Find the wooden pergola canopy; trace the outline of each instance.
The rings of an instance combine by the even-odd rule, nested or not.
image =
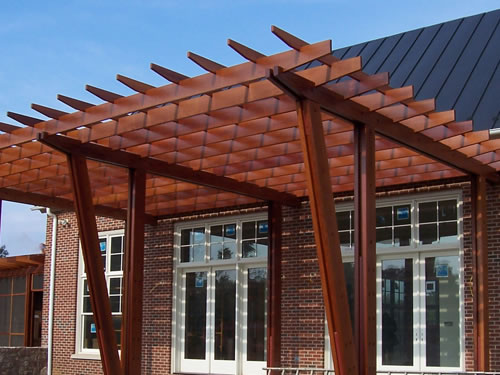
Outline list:
[[[138,93],[127,97],[91,86],[86,89],[106,102],[96,105],[60,95],[59,99],[77,111],[69,113],[37,105],[31,107],[51,119],[46,121],[14,113],[7,114],[25,126],[0,124],[0,175],[0,199],[72,210],[73,198],[65,151],[86,157],[97,215],[125,218],[128,195],[128,168],[138,168],[146,171],[146,211],[149,222],[163,216],[270,201],[296,206],[307,193],[297,120],[296,99],[307,99],[320,104],[333,192],[349,191],[354,189],[354,127],[362,122],[376,132],[376,186],[387,186],[476,174],[498,183],[500,164],[500,140],[490,140],[488,131],[473,131],[471,122],[455,122],[454,111],[436,112],[433,100],[414,101],[412,87],[391,88],[388,74],[368,75],[361,72],[361,57],[339,60],[332,55],[331,40],[309,44],[273,26],[273,33],[292,49],[269,57],[229,39],[229,46],[249,61],[229,68],[190,52],[189,58],[206,70],[205,74],[190,78],[155,64],[150,68],[171,82],[158,88],[118,74],[117,80]]]

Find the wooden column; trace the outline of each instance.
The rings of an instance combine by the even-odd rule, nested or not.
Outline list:
[[[489,371],[489,319],[488,296],[488,254],[487,221],[487,202],[486,193],[487,183],[484,176],[472,176],[471,187],[472,219],[473,256],[474,304],[474,329],[475,371]]]
[[[268,263],[268,288],[267,345],[267,367],[281,367],[281,262],[282,218],[282,205],[275,202],[269,202],[268,213],[268,226],[269,240]]]
[[[318,258],[323,294],[335,369],[336,373],[342,375],[358,375],[357,359],[353,339],[340,246],[335,209],[330,178],[328,161],[319,105],[309,100],[304,99],[297,102],[297,108],[302,150],[304,155],[305,170]]]
[[[355,307],[355,321],[354,330],[355,344],[358,352],[359,370],[360,375],[376,375],[376,264],[375,185],[375,136],[373,130],[361,123],[356,123],[354,130],[355,154],[355,191],[354,195],[355,205]]]
[[[143,280],[144,270],[144,241],[145,207],[146,174],[143,170],[135,169],[129,169],[129,189],[125,244],[125,250],[123,304],[121,347],[121,360],[124,374],[141,374],[142,335]]]
[[[86,160],[83,156],[67,154],[74,198],[75,209],[79,230],[82,250],[90,296],[91,305],[96,326],[99,348],[104,375],[117,375],[121,373],[120,362],[114,329],[113,328],[111,310],[106,281],[103,270],[104,266],[102,262],[97,229]]]

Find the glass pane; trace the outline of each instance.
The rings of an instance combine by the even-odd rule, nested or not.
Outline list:
[[[189,262],[190,260],[190,246],[185,246],[181,247],[181,262]]]
[[[103,239],[99,239],[99,244],[102,258],[103,266],[104,271],[106,268],[106,247],[107,245],[106,238],[101,238]]]
[[[437,242],[437,224],[421,224],[419,227],[419,233],[420,243],[423,244],[432,244],[436,242]]]
[[[236,239],[236,224],[227,224],[229,225],[224,225],[224,240],[233,239],[233,240]]]
[[[243,241],[242,244],[242,256],[243,258],[256,257],[257,255],[257,245],[255,241],[256,240],[251,240],[247,241]]]
[[[111,310],[113,313],[117,313],[121,312],[120,309],[120,296],[110,296],[110,300]]]
[[[222,242],[222,225],[218,225],[216,226],[212,226],[210,230],[210,241],[211,243],[218,242]]]
[[[439,221],[444,221],[457,220],[457,201],[455,200],[448,200],[446,201],[441,201],[438,203],[439,207]]]
[[[120,315],[114,315],[112,318],[113,326],[117,343],[118,349],[122,348],[121,347],[121,328],[122,316]]]
[[[344,232],[339,232],[340,244],[341,246],[350,247],[350,232],[348,231]]]
[[[223,259],[222,254],[223,256],[223,244],[221,243],[212,243],[210,246],[210,255],[212,260],[221,259]]]
[[[244,222],[242,225],[242,238],[245,239],[251,239],[255,238],[255,222],[251,221],[253,222]]]
[[[346,212],[338,212],[336,213],[337,219],[338,230],[347,230],[351,229],[350,226],[350,212],[348,211]]]
[[[411,224],[411,219],[410,215],[411,211],[411,207],[408,203],[408,205],[396,206],[394,208],[394,225],[398,225]]]
[[[12,296],[12,310],[11,333],[24,333],[24,321],[25,299],[24,295]]]
[[[343,264],[344,272],[344,276],[346,284],[347,295],[349,306],[350,315],[352,327],[354,331],[354,298],[355,284],[354,286],[355,280],[355,273],[354,262],[347,262]]]
[[[0,346],[9,346],[9,335],[5,334],[0,334]]]
[[[258,239],[257,242],[257,256],[260,257],[267,257],[268,249],[268,239],[266,238],[264,239]]]
[[[11,292],[11,278],[0,278],[0,294],[10,294]]]
[[[112,256],[111,254],[111,259],[110,270],[113,271],[121,271],[122,269],[122,255],[120,254],[113,254]]]
[[[394,242],[395,246],[408,246],[410,245],[411,235],[411,228],[408,224],[408,226],[395,227],[394,230]]]
[[[185,326],[185,359],[205,359],[206,331],[207,276],[205,272],[193,272],[191,273],[186,273]]]
[[[26,277],[24,276],[20,277],[17,277],[13,278],[13,294],[21,293],[25,293],[26,287]]]
[[[196,245],[192,247],[193,252],[193,256],[192,261],[197,262],[199,262],[204,261],[205,257],[205,246],[203,245]]]
[[[413,365],[413,266],[412,259],[382,260],[382,365],[404,365],[409,366]]]
[[[266,311],[267,289],[267,268],[254,268],[248,270],[248,302],[247,306],[248,311],[247,328],[247,361],[266,361]]]
[[[268,235],[268,224],[267,220],[265,221],[259,221],[257,224],[257,236],[258,238],[267,237]]]
[[[6,333],[10,332],[10,317],[11,297],[9,296],[0,296],[0,332]]]
[[[377,247],[391,247],[392,245],[392,227],[388,228],[376,229],[376,237]]]
[[[392,207],[380,207],[376,209],[376,226],[379,227],[388,226],[392,226]]]
[[[458,231],[457,226],[457,222],[449,222],[447,223],[440,223],[439,226],[439,241],[443,243],[444,242],[452,242],[457,241],[458,237],[457,238]]]
[[[235,360],[235,326],[236,288],[236,270],[222,270],[216,271],[215,282],[215,345],[214,352],[215,360]]]
[[[43,274],[36,274],[34,275],[33,276],[33,284],[32,288],[35,289],[43,289]]]
[[[92,315],[84,315],[83,318],[83,348],[92,349],[98,349],[98,344],[96,330],[96,326]]]
[[[121,253],[122,251],[122,237],[120,236],[118,237],[112,237],[111,240],[111,252],[112,254]]]
[[[190,243],[190,236],[191,230],[189,229],[185,229],[181,231],[181,245],[189,245]]]
[[[83,312],[86,313],[92,313],[92,311],[90,297],[84,297],[83,300]]]
[[[430,257],[425,259],[425,290],[426,312],[426,366],[456,367],[460,367],[460,332],[459,325],[460,321],[459,282],[458,256],[442,256],[440,257]]]
[[[436,202],[428,202],[426,203],[420,203],[419,206],[419,223],[432,222],[436,222],[437,220],[437,206]]]
[[[205,241],[205,229],[203,228],[195,228],[192,233],[193,233],[193,242],[191,243],[198,244],[203,244]]]
[[[24,335],[11,335],[11,339],[10,346],[16,347],[15,346],[19,347],[20,346],[24,346]]]
[[[222,259],[231,259],[235,257],[236,253],[236,242],[224,242],[224,245],[222,251]]]

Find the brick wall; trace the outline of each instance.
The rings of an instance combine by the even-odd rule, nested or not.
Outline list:
[[[311,219],[308,205],[304,203],[300,208],[284,208],[283,214],[282,309],[282,365],[287,366],[322,367],[324,362],[324,312],[319,274]],[[146,226],[145,243],[145,268],[144,289],[143,374],[168,373],[171,367],[172,287],[173,228],[176,220],[163,220],[155,227]],[[75,349],[75,334],[78,256],[78,241],[76,220],[73,214],[64,214],[59,217],[69,219],[69,228],[59,226],[57,263],[56,268],[56,298],[54,348],[54,374],[96,374],[101,372],[100,361],[72,359]],[[449,189],[462,189],[464,198],[464,297],[466,368],[472,370],[474,361],[473,352],[472,302],[471,283],[472,268],[471,248],[470,187],[466,181],[441,181],[439,185],[424,185],[402,186],[397,191],[385,189],[378,192],[379,198]],[[500,277],[497,271],[500,260],[500,188],[491,186],[488,190],[488,209],[490,250],[489,255],[490,265],[489,270],[491,341],[491,370],[500,370],[500,328],[500,293]],[[46,323],[48,307],[48,293],[52,222],[48,220],[44,305],[44,318]],[[190,216],[181,220],[191,220],[225,215],[241,214],[263,210],[258,208]],[[123,226],[122,222],[99,218],[97,223],[100,231],[119,229]],[[351,196],[343,195],[337,201],[352,200]],[[44,345],[46,344],[47,324],[43,328]]]

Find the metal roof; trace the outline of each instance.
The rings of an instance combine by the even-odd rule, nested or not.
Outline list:
[[[398,87],[413,85],[416,100],[436,98],[436,111],[442,111],[452,109],[456,110],[456,121],[464,121],[473,120],[475,130],[500,127],[500,100],[499,96],[500,82],[500,9],[494,11],[454,20],[335,50],[334,55],[342,59],[358,56],[362,57],[363,71],[369,74],[389,71],[391,87]]]

